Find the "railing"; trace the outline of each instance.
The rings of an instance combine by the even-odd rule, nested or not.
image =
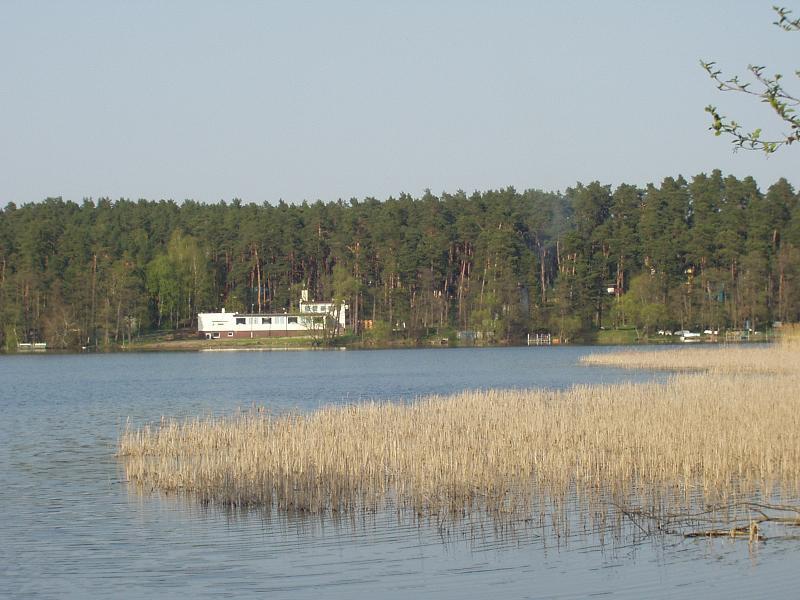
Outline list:
[[[552,345],[552,335],[549,333],[545,334],[527,334],[527,346],[533,346]]]

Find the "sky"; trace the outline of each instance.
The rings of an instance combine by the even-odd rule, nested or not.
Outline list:
[[[228,2],[224,1],[0,1],[0,6],[0,207],[58,196],[79,202],[86,198],[133,198],[270,203],[377,197],[504,188],[562,190],[581,182],[646,184],[682,174],[686,177],[718,168],[737,177],[752,175],[764,190],[782,176],[800,186],[800,147],[790,147],[768,158],[759,152],[733,151],[729,141],[709,133],[708,103],[747,126],[775,133],[783,131],[767,107],[751,99],[717,91],[698,61],[715,60],[726,74],[743,74],[751,62],[785,74],[791,89],[800,34],[783,32],[773,25],[772,0],[637,2],[632,0],[495,2],[447,1]]]

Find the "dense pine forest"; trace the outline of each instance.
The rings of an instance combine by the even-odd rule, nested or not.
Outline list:
[[[499,343],[514,343],[530,332],[550,332],[564,339],[588,339],[601,328],[633,327],[644,333],[667,329],[763,327],[773,321],[797,321],[800,316],[800,203],[789,182],[781,179],[762,192],[752,178],[738,179],[716,171],[690,179],[667,177],[660,185],[612,187],[595,182],[558,193],[516,189],[394,198],[270,205],[133,200],[85,200],[80,204],[55,198],[18,207],[11,202],[0,213],[0,346],[11,349],[22,341],[46,341],[50,347],[110,347],[152,331],[193,327],[198,310],[279,311],[294,309],[304,288],[316,299],[339,298],[350,303],[351,334],[387,341],[392,338],[419,340],[434,333],[471,330]]]

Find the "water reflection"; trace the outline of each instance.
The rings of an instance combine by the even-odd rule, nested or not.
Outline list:
[[[789,571],[779,571],[794,561],[789,540],[781,539],[777,545],[751,545],[722,540],[688,541],[682,538],[645,531],[621,513],[593,520],[573,502],[566,525],[543,518],[513,519],[500,524],[493,515],[475,512],[462,519],[419,518],[395,509],[339,515],[313,515],[264,510],[221,509],[199,506],[179,497],[155,495],[149,501],[163,510],[184,513],[192,521],[226,533],[210,545],[221,560],[235,564],[245,583],[233,586],[239,593],[260,592],[281,597],[379,597],[399,598],[414,593],[447,597],[484,598],[490,589],[504,597],[583,597],[589,592],[625,597],[664,597],[702,588],[708,597],[738,596],[742,592],[785,592],[795,579]],[[781,581],[757,581],[763,577],[779,577]],[[246,547],[246,557],[232,557]],[[248,587],[256,577],[259,586]]]

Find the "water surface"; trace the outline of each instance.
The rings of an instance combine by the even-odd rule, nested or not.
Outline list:
[[[164,597],[377,598],[437,597],[446,598],[566,598],[608,594],[617,597],[679,597],[784,596],[798,584],[798,541],[780,540],[753,548],[742,542],[689,540],[628,535],[604,540],[579,526],[557,539],[545,528],[520,526],[516,531],[495,531],[493,523],[476,515],[471,522],[442,525],[405,518],[392,511],[337,520],[259,512],[235,514],[203,509],[181,498],[140,495],[125,484],[114,454],[117,437],[129,419],[133,426],[167,417],[225,413],[255,404],[277,411],[312,410],[324,404],[373,400],[410,400],[419,396],[489,388],[565,388],[575,384],[662,379],[667,375],[576,365],[581,355],[604,348],[552,347],[534,348],[296,352],[159,353],[91,355],[0,356],[0,596],[12,598],[157,598]]]

